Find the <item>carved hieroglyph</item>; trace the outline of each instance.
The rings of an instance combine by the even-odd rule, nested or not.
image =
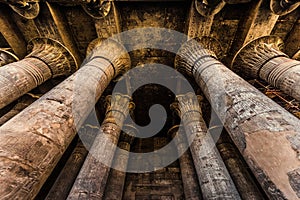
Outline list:
[[[215,199],[220,197],[228,199],[240,199],[240,196],[219,154],[211,135],[208,131],[205,123],[202,117],[202,112],[197,98],[193,98],[194,96],[188,93],[183,95],[177,95],[176,97],[178,101],[173,105],[177,112],[183,122],[184,128],[187,136],[187,140],[191,140],[192,137],[194,141],[191,141],[190,149],[191,153],[194,163],[202,193],[204,199]]]
[[[32,104],[12,119],[0,127],[0,193],[0,199],[33,199],[36,195],[52,171],[77,132],[76,127],[79,128],[94,107],[94,104],[99,98],[111,80],[120,73],[130,68],[130,59],[128,54],[124,47],[116,41],[110,40],[105,40],[97,44],[95,48],[86,59],[82,67],[75,73]]]
[[[190,40],[181,47],[175,60],[175,65],[177,69],[194,77],[220,119],[249,166],[264,190],[270,199],[295,199],[299,198],[299,188],[294,187],[292,180],[294,180],[292,172],[300,167],[300,129],[300,121],[281,107],[234,73],[216,59],[217,57],[213,49],[217,49],[212,38],[202,38],[194,40]]]
[[[21,60],[4,66],[0,68],[0,108],[2,108],[36,87],[51,78],[64,75],[69,75],[77,70],[77,65],[75,60],[72,55],[63,45],[58,42],[51,39],[41,38],[33,39],[27,48],[31,53]]]
[[[300,102],[300,61],[295,60],[291,59],[284,53],[280,50],[283,45],[282,40],[276,36],[265,36],[252,41],[246,45],[238,52],[233,61],[231,68],[238,74],[245,78],[249,78],[254,79],[259,78],[282,90],[282,91],[291,96]]]

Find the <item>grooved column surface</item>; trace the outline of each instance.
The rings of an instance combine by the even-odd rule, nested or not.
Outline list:
[[[187,149],[187,142],[184,133],[182,133],[178,132],[178,126],[174,126],[169,130],[168,134],[171,134],[172,139],[173,138],[177,135],[177,139],[175,141],[178,153],[180,153],[185,152],[179,157],[179,161],[181,174],[183,186],[185,199],[194,200],[198,200],[202,199],[202,195],[201,193],[199,184],[193,161],[189,150],[185,150]]]
[[[32,45],[28,48],[32,48],[32,52],[25,58],[17,62],[11,63],[4,66],[0,68],[0,109],[4,107],[26,93],[33,89],[47,80],[53,77],[64,75],[69,75],[70,73],[75,71],[77,65],[75,61],[72,56],[65,47],[58,42],[50,39],[37,39],[32,41]]]
[[[211,46],[202,44],[200,39],[189,41],[182,46],[175,64],[178,69],[186,68],[189,74],[193,76],[209,101],[231,137],[264,190],[270,199],[295,199],[300,198],[299,193],[299,188],[294,185],[295,175],[294,171],[300,168],[300,129],[300,121],[281,107],[234,73],[221,63],[215,59],[215,55],[199,54],[200,50]],[[213,42],[212,38],[201,38],[204,40]],[[210,57],[203,58],[205,55]],[[192,63],[193,68],[189,65]]]
[[[102,199],[104,195],[105,188],[110,170],[113,163],[117,158],[114,159],[116,149],[121,131],[122,125],[125,118],[128,114],[128,107],[129,97],[124,95],[120,95],[114,96],[113,94],[111,101],[112,105],[108,107],[106,116],[100,128],[100,132],[96,137],[93,145],[80,171],[68,196],[67,200],[84,199]]]
[[[211,200],[221,198],[225,199],[229,199],[236,200],[241,198],[221,158],[213,140],[210,134],[207,130],[206,125],[202,117],[202,113],[197,98],[188,94],[183,95],[177,95],[178,103],[178,107],[177,111],[183,122],[184,127],[187,137],[187,139],[191,142],[190,147],[191,154],[193,159],[203,197],[203,199],[209,199]]]
[[[282,43],[281,39],[275,36],[266,36],[255,40],[244,46],[237,54],[232,65],[232,69],[237,73],[246,78],[260,78],[283,91],[297,100],[300,101],[300,61],[290,59],[287,55],[280,51],[280,47]]]
[[[111,80],[115,76],[122,70],[128,69],[130,64],[129,56],[126,52],[123,46],[116,42],[110,40],[106,40],[89,55],[81,69],[36,101],[12,119],[0,127],[0,199],[33,199],[54,168],[64,152],[76,134],[76,127],[79,128],[93,108],[95,102],[100,96]]]

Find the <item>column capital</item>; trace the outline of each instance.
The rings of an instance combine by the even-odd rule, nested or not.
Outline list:
[[[0,67],[10,63],[18,61],[19,59],[16,55],[4,49],[1,49],[0,47]]]
[[[285,15],[289,13],[290,13],[296,9],[297,9],[300,4],[300,2],[296,0],[271,0],[270,3],[270,8],[273,13],[277,15]]]
[[[175,62],[174,63],[175,67],[178,71],[183,72],[191,76],[193,75],[193,69],[195,64],[203,59],[209,57],[217,59],[215,58],[221,57],[222,53],[222,47],[220,43],[220,42],[213,38],[211,37],[206,36],[202,37],[199,37],[191,39],[184,43],[180,48],[175,58]]]
[[[121,129],[123,125],[123,122],[128,115],[130,111],[130,110],[134,109],[135,106],[133,102],[132,103],[132,99],[130,96],[119,93],[115,93],[112,95],[108,95],[105,100],[106,112],[106,114],[105,121],[117,124],[120,128]]]
[[[242,76],[247,79],[257,78],[259,77],[259,73],[262,67],[268,62],[272,59],[278,57],[289,57],[285,54],[281,50],[283,46],[283,41],[277,36],[264,36],[251,41],[245,45],[238,51],[233,60],[231,65],[231,69]]]
[[[95,19],[101,19],[108,15],[111,9],[112,5],[111,6],[111,1],[99,0],[101,1],[90,1],[90,3],[82,4],[82,7],[86,13],[90,16]]]
[[[170,105],[171,109],[187,124],[194,121],[199,121],[200,118],[202,114],[201,109],[199,103],[199,99],[203,98],[200,96],[196,96],[192,93],[186,93],[188,94],[177,95],[176,97],[176,101]]]
[[[28,42],[27,51],[31,53],[25,57],[27,58],[36,58],[43,61],[50,68],[52,75],[52,77],[55,77],[63,75],[69,75],[73,73],[78,69],[78,65],[75,58],[71,52],[62,44],[60,42],[50,38],[35,38]]]
[[[6,2],[12,9],[14,11],[19,15],[24,18],[27,19],[33,19],[37,17],[40,11],[39,0],[29,0],[21,1],[14,0]]]
[[[131,63],[130,57],[126,49],[123,45],[116,41],[112,39],[105,39],[97,38],[90,43],[87,49],[87,56],[83,64],[84,64],[90,61],[94,58],[102,58],[106,60],[111,63],[111,64],[114,69],[114,76],[115,78],[118,74],[123,73],[130,69]]]

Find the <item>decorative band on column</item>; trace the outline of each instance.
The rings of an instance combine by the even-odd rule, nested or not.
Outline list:
[[[238,74],[239,74],[244,78],[248,79],[259,78],[260,72],[265,64],[266,64],[273,59],[279,57],[284,57],[288,58],[288,56],[284,53],[281,50],[283,46],[283,41],[279,37],[275,36],[263,36],[248,43],[237,52],[233,60],[231,65],[231,69]]]
[[[106,104],[105,102],[106,110],[106,116],[104,120],[103,124],[108,123],[106,122],[112,123],[118,126],[121,131],[123,124],[123,122],[128,115],[130,111],[134,109],[136,105],[132,102],[132,98],[130,96],[119,93],[115,93],[112,95],[110,95],[106,97]],[[117,144],[117,141],[114,141],[114,144]],[[119,139],[117,138],[116,138],[114,139]]]
[[[113,77],[117,77],[116,76],[125,72],[130,68],[131,62],[130,64],[130,59],[128,56],[127,50],[116,41],[112,39],[105,39],[97,38],[90,43],[87,49],[87,56],[84,62],[82,63],[84,64],[88,62],[92,59],[100,58],[109,61],[113,67],[114,72]],[[98,51],[99,48],[104,49],[106,50],[104,51]],[[115,52],[115,54],[111,54],[111,52]]]
[[[28,46],[28,51],[31,51],[31,53],[23,59],[19,61],[8,64],[0,68],[0,108],[2,108],[15,100],[26,93],[35,88],[47,80],[51,78],[63,75],[69,75],[77,70],[77,64],[73,56],[63,45],[56,41],[48,38],[36,38],[31,41]]]
[[[294,186],[298,177],[295,172],[299,171],[300,161],[299,157],[300,147],[300,121],[290,113],[260,92],[246,81],[239,77],[225,66],[220,63],[206,68],[200,75],[198,73],[200,66],[193,71],[193,76],[223,124],[232,139],[260,184],[270,199],[296,199],[300,198],[300,188]],[[178,63],[192,63],[192,61],[203,56],[191,51],[191,55],[180,58],[188,61],[175,62],[176,69],[181,69],[185,66],[178,66]],[[179,55],[190,50],[183,49],[179,49]],[[181,71],[185,72],[190,70],[192,66],[188,66]],[[203,44],[199,44],[198,48],[206,48]],[[294,76],[298,73],[292,73]],[[190,48],[186,46],[183,48]]]
[[[103,92],[113,78],[113,67],[109,62],[101,58],[94,59],[90,56],[87,63],[81,67],[78,71],[55,87],[13,118],[0,127],[0,189],[1,187],[0,199],[34,199],[40,189],[73,139],[76,133],[88,116]],[[126,69],[130,69],[130,57],[123,45],[119,44],[117,45],[115,41],[108,41],[103,43],[103,48],[97,46],[97,51],[109,51],[105,53],[97,52],[93,52],[93,55],[103,55],[110,59],[118,60],[118,56],[113,54],[121,53],[122,66]],[[115,65],[119,72],[122,71],[121,66]],[[21,173],[18,169],[21,169],[27,173]],[[110,42],[113,47],[108,47]],[[109,77],[103,72],[108,72]],[[92,62],[95,66],[90,65]]]
[[[199,61],[201,65],[205,61],[206,57],[207,59],[212,58],[217,58],[221,57],[222,53],[222,47],[220,43],[216,40],[210,37],[204,36],[205,37],[196,38],[189,40],[181,46],[180,50],[175,58],[175,64],[178,70],[178,71],[183,72],[191,76],[193,76],[194,72],[194,67]],[[188,58],[190,59],[185,59]]]
[[[0,67],[10,63],[18,61],[19,59],[18,57],[9,51],[0,48]]]
[[[247,79],[253,79],[260,78],[274,86],[282,90],[282,91],[300,101],[300,61],[294,60],[289,58],[286,54],[281,51],[283,45],[283,41],[279,37],[275,36],[265,36],[252,41],[245,45],[236,55],[232,63],[231,67],[235,72],[239,74],[243,77]]]
[[[270,3],[270,8],[274,14],[281,15],[285,15],[292,12],[293,11],[297,9],[300,4],[300,2],[297,0],[271,0]]]
[[[49,38],[36,38],[29,41],[29,43],[27,49],[28,52],[32,52],[30,54],[26,56],[26,58],[30,58],[30,57],[38,59],[42,61],[48,66],[51,71],[52,75],[53,78],[58,76],[65,75],[69,75],[73,73],[78,69],[78,65],[74,56],[73,55],[64,45],[57,41]]]

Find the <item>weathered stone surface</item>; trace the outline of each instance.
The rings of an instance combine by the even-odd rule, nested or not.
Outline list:
[[[86,60],[82,68],[78,71],[24,110],[0,128],[0,155],[1,159],[0,166],[0,199],[16,199],[20,198],[33,199],[76,134],[76,128],[80,127],[83,122],[94,106],[95,100],[99,99],[101,94],[113,77],[117,76],[120,72],[130,67],[130,59],[123,46],[116,42],[111,40],[105,40],[101,44],[95,48]]]
[[[179,158],[180,169],[182,180],[184,192],[184,195],[185,199],[198,200],[202,199],[201,189],[200,188],[196,173],[195,168],[190,152],[187,147],[187,143],[185,133],[181,132],[182,133],[178,132],[178,125],[175,125],[169,130],[168,135],[170,135],[173,139],[177,134],[177,138],[178,138],[175,142],[176,146],[178,150],[178,153],[183,153]]]
[[[274,14],[270,9],[270,4],[268,0],[259,0],[257,1],[253,1],[249,4],[248,9],[245,10],[245,14],[241,20],[239,21],[238,28],[230,49],[228,52],[229,56],[225,59],[229,65],[237,52],[241,48],[250,41],[266,35],[270,35],[277,22],[279,15]]]
[[[85,140],[84,143],[80,140],[78,140],[77,144],[74,149],[72,153],[67,161],[65,165],[59,174],[56,180],[48,193],[47,197],[44,199],[49,200],[64,200],[66,199],[81,168],[83,164],[88,153],[88,151],[94,140],[99,131],[99,127],[93,127],[86,125],[81,128],[80,132],[85,135],[85,139],[89,138],[89,141]]]
[[[32,41],[31,45],[28,47],[32,52],[25,58],[17,62],[12,63],[4,66],[0,68],[0,75],[1,79],[0,84],[0,108],[2,108],[39,85],[51,78],[64,75],[68,75],[74,72],[77,68],[77,64],[72,55],[63,45],[56,41],[49,39],[44,38],[42,39],[36,39]]]
[[[200,54],[211,48],[202,44],[199,45],[195,40],[191,40],[183,45],[175,62],[176,68],[184,72],[186,71],[193,76],[223,123],[230,136],[247,162],[253,173],[270,199],[297,199],[297,194],[292,188],[288,179],[288,173],[298,168],[300,164],[299,155],[299,134],[300,121],[271,100],[267,97],[263,95],[256,89],[235,74],[207,53]]]
[[[73,200],[74,199],[101,199],[103,198],[106,185],[111,166],[112,166],[115,153],[124,120],[127,116],[129,112],[129,108],[130,104],[128,104],[130,100],[129,96],[118,94],[113,94],[109,103],[110,105],[108,106],[105,118],[100,128],[100,131],[96,138],[84,163],[81,169],[69,194],[67,199]],[[121,164],[124,164],[124,156]]]
[[[254,181],[253,176],[251,175],[247,169],[248,167],[243,160],[242,160],[238,151],[234,145],[226,132],[222,132],[222,133],[219,140],[218,139],[217,147],[224,162],[240,194],[242,199],[249,200],[254,200],[265,199],[261,192]],[[209,131],[213,134],[215,130],[211,129]],[[218,130],[216,131],[220,131],[222,130]],[[218,129],[218,127],[215,128]]]
[[[120,137],[120,139],[117,147],[121,148],[117,150],[114,157],[113,166],[110,172],[106,186],[104,195],[103,199],[111,200],[115,200],[122,199],[125,182],[127,165],[129,156],[130,148],[133,142],[137,129],[133,126],[129,124],[125,124],[123,128],[124,129],[126,133],[123,132]],[[121,151],[124,150],[126,151]]]
[[[184,127],[187,137],[188,142],[189,140],[191,154],[193,159],[198,178],[202,193],[204,199],[216,199],[220,198],[227,199],[240,199],[240,196],[221,158],[213,140],[212,137],[208,131],[205,123],[202,117],[202,112],[199,105],[198,99],[194,96],[189,93],[182,95],[177,95],[178,105],[177,109],[178,114],[183,122]]]
[[[40,96],[31,97],[33,96],[27,95],[23,95],[23,96],[19,98],[16,104],[6,113],[0,117],[0,126],[1,126],[10,119],[19,113],[24,109],[34,102]]]
[[[243,77],[246,78],[258,79],[259,78],[282,90],[284,92],[299,101],[300,99],[300,61],[295,60],[288,58],[288,56],[279,49],[282,47],[282,40],[275,36],[265,36],[252,41],[246,45],[238,52],[233,61],[231,68],[237,73]]]

